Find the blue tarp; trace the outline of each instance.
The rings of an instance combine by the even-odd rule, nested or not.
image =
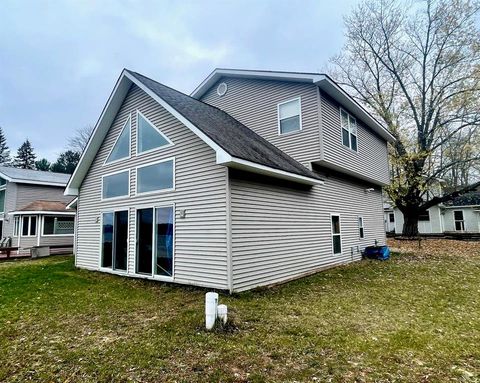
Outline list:
[[[386,260],[390,258],[390,249],[386,246],[370,246],[365,248],[364,252],[364,256],[369,259]]]

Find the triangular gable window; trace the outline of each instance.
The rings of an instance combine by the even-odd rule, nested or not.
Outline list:
[[[108,163],[120,160],[121,159],[128,158],[130,155],[131,118],[130,116],[129,116],[121,132],[110,153],[105,163]]]
[[[173,145],[173,143],[159,130],[145,117],[138,111],[137,114],[137,153],[141,153],[153,150],[162,147]]]

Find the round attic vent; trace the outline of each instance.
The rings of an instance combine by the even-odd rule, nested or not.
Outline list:
[[[217,88],[217,94],[220,96],[224,96],[226,93],[228,88],[226,83],[223,82],[219,84]]]

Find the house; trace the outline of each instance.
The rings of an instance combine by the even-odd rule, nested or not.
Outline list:
[[[290,280],[330,267],[360,259],[364,246],[385,243],[381,187],[389,182],[386,143],[394,138],[327,75],[323,74],[217,69],[188,96],[135,72],[124,70],[117,81],[77,167],[66,188],[66,194],[77,196],[76,267],[128,276],[235,291],[240,291]]]
[[[418,229],[420,234],[431,234],[438,235],[456,233],[480,233],[480,191],[473,191],[455,198],[451,201],[433,206],[419,217]],[[404,221],[403,215],[399,209],[390,204],[386,204],[384,210],[386,223],[388,216],[389,224],[386,227],[387,232],[393,232],[401,235]],[[393,221],[393,224],[389,223]]]
[[[68,174],[57,173],[0,166],[0,229],[2,238],[11,238],[11,246],[27,251],[31,248],[37,246],[62,246],[69,247],[73,246],[75,210],[67,209],[67,205],[73,198],[64,195],[64,190],[69,178]]]

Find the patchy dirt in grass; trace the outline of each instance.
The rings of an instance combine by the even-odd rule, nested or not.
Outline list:
[[[431,239],[409,240],[404,240],[388,239],[387,243],[392,252],[398,253],[404,255],[408,254],[418,259],[425,257],[442,257],[449,256],[454,257],[471,258],[476,256],[480,256],[480,241],[466,241],[442,239]]]

